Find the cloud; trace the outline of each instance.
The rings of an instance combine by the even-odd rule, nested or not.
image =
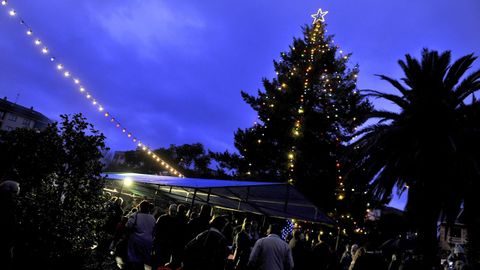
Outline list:
[[[127,46],[131,46],[141,56],[147,58],[156,58],[158,53],[158,48],[173,47],[175,48],[182,47],[190,50],[182,50],[190,52],[194,45],[190,40],[192,36],[197,36],[199,31],[205,28],[206,25],[204,20],[200,18],[196,11],[186,7],[178,7],[174,9],[166,5],[163,1],[151,0],[134,0],[122,5],[98,7],[92,8],[93,19],[110,35],[112,39],[121,44]]]

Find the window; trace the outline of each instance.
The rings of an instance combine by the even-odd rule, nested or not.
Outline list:
[[[15,122],[16,122],[17,118],[17,116],[13,114],[9,114],[8,120]]]
[[[0,120],[4,118],[5,112],[1,111],[0,112]]]
[[[23,119],[23,120],[22,124],[26,127],[29,127],[31,122],[31,120],[27,119]]]

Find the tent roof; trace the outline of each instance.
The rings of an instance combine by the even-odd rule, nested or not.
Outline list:
[[[278,185],[284,185],[283,183],[271,182],[254,182],[246,181],[224,180],[210,179],[188,178],[183,178],[167,176],[132,173],[108,173],[108,172],[103,175],[108,175],[108,179],[117,180],[123,180],[128,177],[132,179],[132,181],[137,182],[154,184],[158,185],[178,187],[191,188],[214,188],[237,187],[267,186]]]
[[[165,196],[178,202],[189,203],[207,203],[232,210],[242,211],[265,215],[273,217],[288,218],[293,218],[302,220],[330,224],[334,222],[322,212],[291,185],[287,183],[242,181],[188,178],[181,178],[165,176],[130,173],[109,173],[104,173],[107,179],[121,181],[128,178],[137,183],[143,183],[129,188],[129,190],[142,195],[149,195],[153,197],[156,192],[160,192]]]

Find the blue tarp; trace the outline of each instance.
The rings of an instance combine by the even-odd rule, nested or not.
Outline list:
[[[116,181],[121,181],[128,178],[135,183],[132,187],[124,187],[122,182],[116,183],[123,191],[152,198],[160,192],[162,195],[178,202],[187,203],[207,203],[216,206],[232,210],[248,212],[274,217],[285,218],[293,218],[313,222],[317,222],[327,224],[333,224],[333,221],[322,212],[291,185],[287,183],[269,182],[261,182],[226,180],[187,178],[131,173],[125,173],[109,172],[104,174],[108,179]]]

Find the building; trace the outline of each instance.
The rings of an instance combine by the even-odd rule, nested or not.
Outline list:
[[[24,107],[15,103],[8,101],[6,97],[2,98],[4,99],[0,99],[0,130],[4,130],[8,131],[13,130],[17,128],[25,128],[42,130],[46,128],[48,124],[52,123],[52,121],[42,114],[34,110],[33,107],[29,108]]]
[[[439,230],[439,244],[441,249],[447,251],[451,249],[456,246],[465,246],[467,243],[467,229],[464,223],[464,213],[462,209],[458,215],[456,220],[452,227],[448,228],[448,224],[444,221],[440,223]]]

